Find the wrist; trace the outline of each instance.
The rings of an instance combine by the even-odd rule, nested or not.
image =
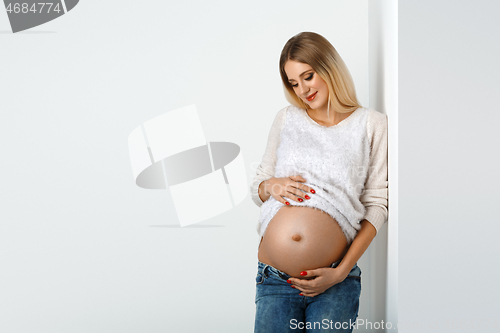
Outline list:
[[[327,283],[328,288],[329,288],[341,282],[346,278],[347,274],[343,274],[345,273],[340,269],[339,271],[339,266],[332,268],[334,267],[330,267],[326,268],[328,269],[330,273],[324,275],[327,277],[328,285]]]
[[[268,200],[270,196],[270,194],[267,189],[268,181],[269,180],[264,180],[259,184],[258,191],[259,196],[262,202],[264,202]]]
[[[259,186],[259,192],[263,194],[265,197],[268,194],[267,189],[267,180],[265,180],[261,182]]]
[[[351,265],[347,262],[345,261],[343,261],[335,268],[339,270],[343,278],[346,278],[354,265],[354,264]]]
[[[260,184],[262,184],[262,188],[263,192],[266,196],[270,196],[271,194],[270,190],[269,192],[270,180],[274,178],[270,178],[268,179],[267,179]]]

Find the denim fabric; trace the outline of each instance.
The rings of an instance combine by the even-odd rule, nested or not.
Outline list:
[[[352,332],[358,314],[361,289],[361,271],[356,262],[347,278],[314,297],[300,296],[300,290],[291,287],[287,280],[290,276],[272,266],[263,263],[259,261],[256,279],[256,312],[254,333],[313,332]],[[336,267],[340,262],[332,263],[331,267]]]

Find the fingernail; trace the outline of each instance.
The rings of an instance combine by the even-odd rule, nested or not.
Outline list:
[[[303,296],[303,294],[301,293],[298,295]]]
[[[295,288],[295,286],[291,285],[292,288]]]
[[[298,198],[298,201],[301,202],[304,200],[302,198]]]
[[[303,271],[299,274],[303,276],[307,275],[307,272],[306,271]]]
[[[288,202],[286,202],[286,205],[290,205],[290,203]]]
[[[311,193],[315,193],[315,190],[313,189],[310,190]]]
[[[306,200],[307,199],[309,199],[311,198],[307,195],[305,195]]]
[[[287,283],[289,283],[290,285],[291,282],[288,278]]]

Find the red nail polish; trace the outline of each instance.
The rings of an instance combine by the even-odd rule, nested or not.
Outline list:
[[[291,285],[292,288],[295,288],[295,286]]]
[[[302,198],[298,198],[298,201],[301,202],[304,200]]]
[[[301,293],[298,295],[303,296],[303,294]]]
[[[286,202],[286,205],[290,205],[290,203],[288,202]]]
[[[311,198],[307,195],[305,195],[306,200],[307,199],[309,199]]]
[[[309,190],[312,192],[310,193],[315,193],[315,190],[313,189]]]
[[[306,271],[303,271],[299,274],[303,276],[307,275],[307,272]]]
[[[289,283],[290,285],[291,282],[288,278],[287,283]]]

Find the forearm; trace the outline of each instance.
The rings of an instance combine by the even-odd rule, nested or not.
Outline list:
[[[358,232],[356,236],[350,246],[346,254],[342,260],[338,267],[339,268],[348,274],[354,265],[359,259],[366,250],[375,236],[377,232],[375,228],[369,221],[365,219],[361,223],[361,228]]]

